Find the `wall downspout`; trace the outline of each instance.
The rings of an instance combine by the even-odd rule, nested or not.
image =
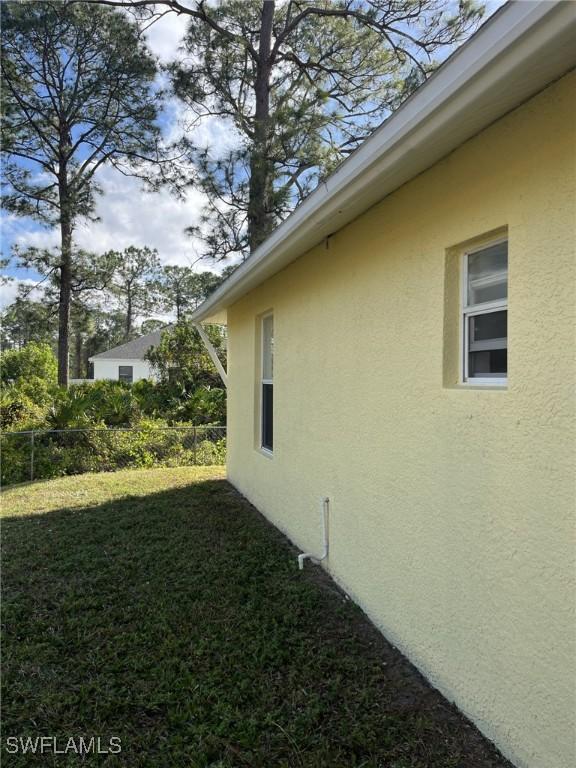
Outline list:
[[[200,336],[207,350],[210,357],[216,368],[225,388],[227,388],[227,374],[223,367],[221,362],[206,332],[200,322],[193,323]]]
[[[316,563],[319,563],[327,558],[329,553],[329,497],[324,497],[321,502],[321,516],[322,528],[323,550],[322,555],[319,557],[311,553],[303,553],[298,556],[298,568],[303,571],[305,559],[309,559]]]

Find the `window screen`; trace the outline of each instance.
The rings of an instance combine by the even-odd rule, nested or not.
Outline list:
[[[272,315],[266,315],[262,320],[261,334],[262,352],[261,393],[261,447],[271,451],[273,450],[273,379],[274,345],[274,323]]]
[[[507,380],[507,350],[508,344],[507,321],[508,269],[508,245],[505,240],[494,245],[465,254],[465,281],[463,313],[464,317],[464,381],[473,381],[477,383],[493,383]]]
[[[123,381],[129,383],[133,383],[133,366],[119,366],[119,373],[118,377],[120,381]]]

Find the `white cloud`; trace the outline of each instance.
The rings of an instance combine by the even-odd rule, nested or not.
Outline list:
[[[14,301],[18,293],[18,286],[16,281],[0,286],[0,308],[3,309]]]
[[[152,51],[158,56],[162,63],[166,63],[177,58],[178,47],[186,30],[187,24],[189,17],[184,15],[179,16],[175,13],[168,13],[149,27],[146,33],[149,45]]]
[[[241,138],[231,121],[216,116],[203,118],[192,130],[189,125],[191,116],[187,107],[177,97],[170,97],[165,105],[165,118],[167,125],[164,132],[166,141],[171,142],[178,140],[184,133],[188,134],[193,133],[194,144],[201,148],[210,147],[215,157],[225,152],[239,145]],[[190,18],[183,14],[168,13],[147,29],[146,34],[149,46],[162,64],[178,59],[180,46],[188,25]],[[160,83],[168,89],[170,87],[168,75],[162,72],[158,78]]]
[[[143,190],[139,180],[123,176],[112,168],[102,168],[98,176],[98,181],[103,190],[103,195],[98,197],[96,213],[100,220],[96,222],[83,222],[78,225],[74,233],[75,244],[86,250],[100,253],[110,250],[122,250],[131,245],[140,247],[147,246],[157,249],[163,264],[190,264],[199,258],[199,243],[184,233],[185,228],[198,222],[199,213],[203,203],[203,193],[193,189],[188,192],[184,200],[176,198],[167,191],[148,193]],[[51,247],[59,245],[59,234],[57,230],[44,231],[30,230],[16,235],[15,241],[21,246]],[[204,269],[208,267],[205,263],[198,268]]]
[[[78,227],[75,237],[78,245],[88,250],[103,251],[111,249],[119,250],[131,245],[152,247],[157,249],[162,262],[168,264],[186,264],[198,258],[199,253],[198,244],[183,233],[186,227],[196,224],[203,204],[203,194],[193,189],[188,192],[184,200],[177,199],[166,190],[154,193],[148,193],[142,190],[140,182],[136,179],[124,177],[108,167],[99,174],[99,182],[105,193],[97,202],[97,213],[102,221],[95,223],[86,223]]]
[[[14,238],[14,243],[21,248],[25,248],[29,246],[40,248],[44,248],[51,249],[59,246],[60,242],[60,236],[57,229],[40,229],[36,227],[27,230],[24,225],[18,228],[18,233]]]
[[[164,137],[167,143],[175,142],[184,136],[190,139],[196,147],[202,149],[209,148],[211,156],[215,159],[240,146],[243,138],[231,120],[216,116],[205,116],[198,123],[194,122],[194,116],[187,106],[179,99],[172,97],[167,100],[165,107],[165,116],[168,124],[164,130]]]
[[[31,289],[28,297],[33,300],[39,300],[43,293],[43,286],[36,287],[36,281],[31,279],[15,279],[10,282],[0,286],[0,310],[4,310],[8,305],[14,302],[18,295],[20,286],[25,286]]]

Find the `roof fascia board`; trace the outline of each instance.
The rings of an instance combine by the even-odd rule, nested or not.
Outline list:
[[[576,4],[556,0],[535,3],[514,1],[503,7],[385,122],[323,183],[318,186],[309,196],[231,276],[191,315],[194,322],[205,321],[225,308],[331,234],[344,226],[387,195],[436,162],[469,138],[540,90],[566,72],[564,48],[558,46],[559,58],[539,55],[558,39],[570,41],[576,26]],[[519,81],[514,87],[503,88],[503,84],[514,78]]]
[[[88,360],[90,362],[122,362],[126,361],[131,362],[149,362],[144,358],[136,358],[124,357],[114,358],[94,356],[95,357],[89,357]]]

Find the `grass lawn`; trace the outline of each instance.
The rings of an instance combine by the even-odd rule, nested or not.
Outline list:
[[[393,649],[317,567],[299,573],[293,547],[224,481],[222,467],[138,470],[63,478],[6,489],[3,495],[3,756],[5,766],[115,765],[184,768],[492,768],[510,764]],[[121,739],[121,754],[7,755],[8,736],[53,736],[62,750],[70,736],[100,737],[103,750],[113,735]]]

